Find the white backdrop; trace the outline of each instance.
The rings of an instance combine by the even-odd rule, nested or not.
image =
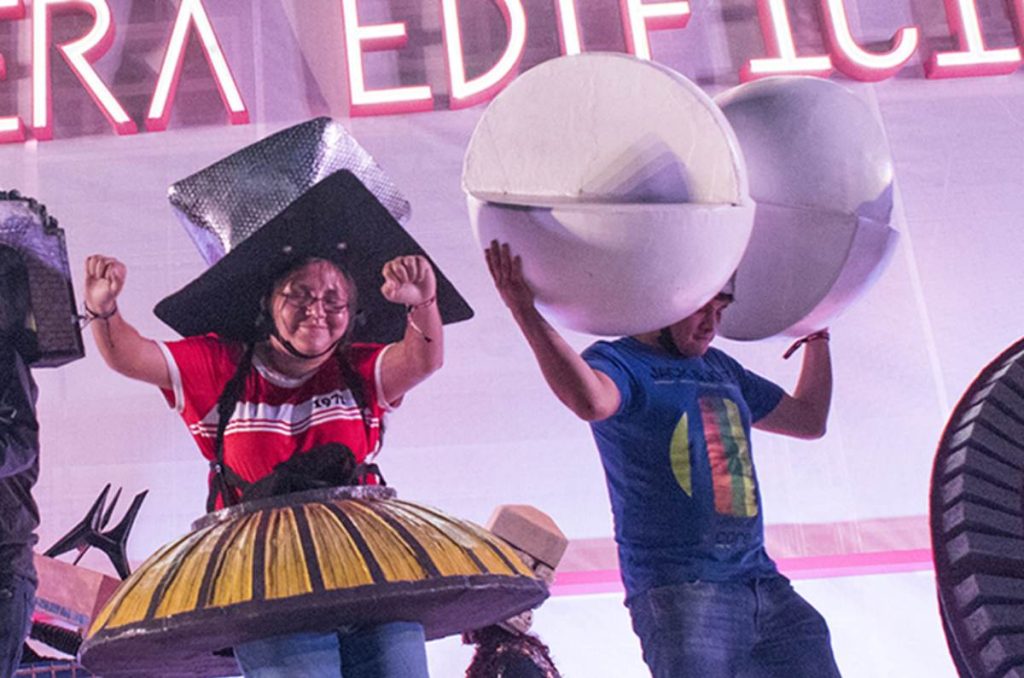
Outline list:
[[[191,44],[167,132],[116,136],[64,63],[53,53],[54,140],[0,144],[0,189],[15,188],[44,202],[65,228],[78,290],[83,257],[96,252],[119,256],[130,269],[120,307],[145,335],[162,339],[174,335],[151,315],[154,303],[201,272],[202,261],[165,201],[169,184],[268,134],[319,114],[339,117],[411,200],[410,230],[477,310],[474,320],[448,328],[445,369],[415,391],[392,418],[381,465],[400,495],[482,523],[498,503],[530,503],[551,514],[573,541],[553,598],[537,615],[538,627],[567,676],[644,676],[615,579],[608,500],[590,432],[551,397],[529,352],[493,289],[469,226],[459,180],[463,152],[481,109],[447,110],[438,6],[413,0],[361,0],[362,21],[406,20],[411,38],[405,49],[367,56],[367,79],[380,84],[429,82],[437,94],[432,113],[349,118],[338,1],[261,0],[250,3],[208,0],[206,5],[250,111],[251,124],[230,127],[201,50]],[[1017,226],[1024,207],[1024,75],[927,81],[917,57],[894,78],[870,85],[834,77],[869,102],[885,127],[896,165],[898,250],[873,291],[832,326],[836,391],[828,435],[812,443],[755,435],[771,549],[831,622],[840,666],[847,676],[953,676],[935,610],[925,517],[931,459],[950,408],[981,367],[1021,334],[1024,245]],[[46,547],[78,520],[105,483],[149,492],[130,543],[130,555],[136,562],[185,529],[204,507],[206,466],[177,417],[155,390],[107,371],[88,339],[87,358],[57,370],[38,372],[44,467],[36,494],[42,510],[41,545]],[[765,54],[753,1],[694,2],[688,27],[652,33],[653,58],[693,78],[712,95],[736,84],[743,63]],[[112,48],[95,66],[138,123],[144,117],[176,3],[108,1],[119,29]],[[951,45],[939,0],[859,0],[848,2],[855,30],[879,50],[900,24],[917,23],[924,34],[925,52]],[[30,117],[30,20],[0,22],[0,52],[7,60],[7,81],[0,81],[0,114]],[[463,23],[471,74],[491,64],[505,43],[500,14],[490,2],[466,9]],[[586,49],[625,50],[615,1],[578,2]],[[721,341],[719,345],[755,370],[791,388],[798,365],[779,359],[785,343],[737,344]],[[531,21],[523,69],[558,54],[551,2],[524,2]],[[429,646],[435,676],[459,676],[469,657],[451,638]],[[821,43],[811,2],[790,1],[798,46],[812,53]],[[1007,45],[1014,39],[1001,2],[980,3],[990,45]],[[79,36],[91,22],[87,14],[73,13],[54,17],[55,40]],[[593,338],[571,335],[580,349]],[[106,568],[92,553],[85,562]]]

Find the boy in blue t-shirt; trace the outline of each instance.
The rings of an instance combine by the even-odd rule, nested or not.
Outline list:
[[[611,342],[598,341],[579,356],[535,309],[533,293],[523,279],[521,258],[512,256],[507,245],[493,242],[484,254],[496,286],[532,349],[547,382],[561,402],[591,425],[606,475],[627,604],[648,665],[656,678],[760,676],[827,678],[839,675],[831,650],[828,628],[820,614],[794,591],[765,552],[760,498],[750,445],[750,427],[802,438],[817,438],[824,435],[832,389],[827,331],[803,339],[806,348],[798,382],[793,394],[747,370],[723,352],[709,347],[732,294],[721,293],[693,314],[665,328]]]

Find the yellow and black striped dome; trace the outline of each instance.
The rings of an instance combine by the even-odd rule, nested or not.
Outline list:
[[[229,649],[236,644],[274,635],[310,631],[327,631],[348,624],[370,624],[401,620],[423,622],[428,640],[489,625],[540,604],[548,591],[503,541],[478,526],[424,506],[395,499],[393,489],[365,486],[311,491],[244,504],[209,514],[196,522],[191,533],[163,547],[122,583],[88,630],[80,654],[83,665],[104,676],[232,675],[238,672]]]

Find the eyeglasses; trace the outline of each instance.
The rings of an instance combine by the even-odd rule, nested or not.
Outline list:
[[[325,313],[329,315],[339,315],[345,312],[349,309],[349,304],[347,300],[343,300],[329,296],[327,297],[319,297],[304,291],[281,293],[283,300],[289,305],[295,308],[302,309],[307,313],[317,302],[321,303]]]

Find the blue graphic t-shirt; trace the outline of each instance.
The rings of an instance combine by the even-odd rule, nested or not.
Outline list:
[[[718,581],[747,580],[777,571],[764,549],[760,498],[750,445],[750,425],[772,411],[782,398],[782,388],[747,370],[724,353],[712,347],[703,357],[683,359],[629,337],[612,342],[599,341],[582,354],[590,366],[610,376],[620,392],[621,402],[617,414],[591,425],[605,471],[615,524],[615,533],[627,598],[654,587],[699,580]]]

